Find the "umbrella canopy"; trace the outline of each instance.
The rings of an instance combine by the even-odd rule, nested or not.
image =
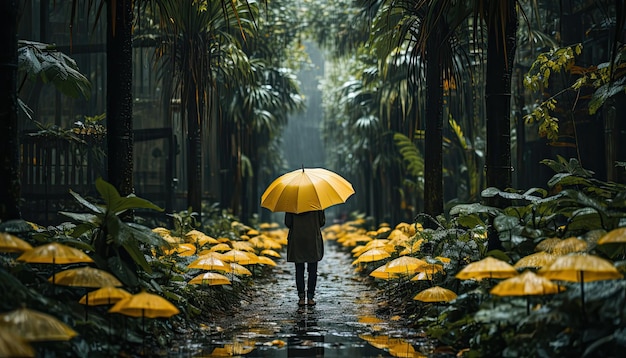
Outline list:
[[[386,271],[386,270],[388,263],[379,267],[372,271],[369,275],[372,277],[387,280],[393,279],[397,278],[401,276],[400,274]]]
[[[558,257],[552,264],[539,270],[539,274],[549,279],[556,280],[574,282],[588,282],[602,280],[618,279],[624,277],[610,261],[604,259],[597,256],[586,254],[572,254]]]
[[[463,280],[470,279],[474,279],[479,280],[485,278],[508,278],[517,275],[518,273],[514,267],[506,262],[492,257],[487,257],[479,261],[473,262],[464,267],[455,277]]]
[[[15,252],[20,253],[27,251],[32,249],[32,246],[27,242],[11,234],[2,232],[4,233],[0,233],[0,252],[11,253]]]
[[[300,213],[309,211],[322,210],[334,205],[344,203],[354,192],[352,185],[346,180],[338,174],[323,168],[304,168],[284,174],[272,182],[265,191],[261,198],[261,206],[266,208],[274,212],[285,212]]]
[[[414,272],[429,265],[427,262],[418,258],[410,256],[400,256],[388,262],[385,271],[393,273],[399,273],[409,274]]]
[[[41,245],[25,252],[16,259],[19,261],[34,263],[57,264],[85,263],[89,263],[94,261],[86,254],[81,250],[56,242]]]
[[[236,275],[240,275],[251,276],[252,272],[243,266],[234,262],[230,262],[230,270],[229,272]]]
[[[615,243],[626,243],[626,227],[621,227],[616,229],[612,230],[601,237],[597,242],[598,245],[608,244]]]
[[[456,293],[448,289],[439,286],[435,286],[424,290],[420,292],[413,297],[414,300],[418,300],[424,302],[448,302],[458,297],[457,296]]]
[[[123,299],[130,297],[131,295],[130,293],[123,289],[111,286],[106,286],[98,289],[94,291],[89,292],[80,299],[79,303],[92,306],[101,305],[108,305],[113,304]]]
[[[265,249],[260,252],[261,255],[270,256],[278,258],[282,257],[281,256],[281,254],[274,250],[270,249]]]
[[[31,346],[18,335],[6,328],[0,327],[0,357],[35,357],[35,352]]]
[[[618,279],[624,276],[614,267],[612,263],[602,258],[593,255],[585,254],[571,254],[564,256],[560,256],[550,265],[541,269],[538,274],[550,279],[563,281],[576,282],[580,282],[583,319],[585,318],[585,311],[584,282],[589,282],[601,280],[605,280]]]
[[[100,269],[89,267],[82,267],[78,268],[75,268],[62,271],[49,278],[49,281],[60,285],[82,287],[96,287],[96,288],[108,286],[123,286],[123,284],[114,276],[108,272]]]
[[[389,257],[392,255],[388,251],[378,248],[374,248],[364,252],[357,257],[352,263],[353,265],[358,263],[371,262],[378,261]]]
[[[491,294],[499,296],[518,296],[539,295],[543,295],[559,293],[561,291],[558,285],[554,283],[545,277],[538,275],[528,270],[521,274],[504,280],[493,287],[490,292]]]
[[[206,270],[216,270],[226,272],[230,272],[231,270],[230,265],[222,259],[212,256],[200,256],[199,258],[192,262],[186,267],[191,268]]]
[[[198,275],[191,279],[188,283],[191,284],[217,285],[231,284],[231,281],[225,276],[221,274],[213,272],[207,272],[202,274]]]
[[[109,312],[114,313],[120,313],[128,316],[137,317],[157,318],[158,317],[170,317],[181,312],[174,305],[164,298],[158,295],[143,291],[139,293],[118,301],[114,306],[109,309]]]
[[[0,315],[0,325],[9,330],[21,336],[23,340],[30,342],[45,341],[67,341],[79,334],[57,318],[51,315],[23,307]]]
[[[586,251],[588,246],[587,242],[583,240],[576,237],[571,237],[562,240],[553,247],[552,253],[558,255],[563,255],[575,252],[581,252]]]
[[[276,262],[271,259],[271,258],[264,256],[258,256],[258,260],[257,263],[260,264],[264,265],[273,266],[271,267],[277,266]]]
[[[537,251],[545,251],[549,253],[553,253],[553,250],[556,245],[561,242],[561,239],[554,237],[552,238],[547,238],[538,243],[535,247],[536,252]]]
[[[245,265],[254,264],[258,262],[257,256],[253,253],[248,252],[236,249],[231,250],[226,252],[222,254],[222,260],[229,262],[237,263],[241,265]]]
[[[556,256],[544,251],[541,251],[534,253],[521,258],[514,264],[515,269],[534,268],[540,268],[548,265],[552,263],[556,258]]]

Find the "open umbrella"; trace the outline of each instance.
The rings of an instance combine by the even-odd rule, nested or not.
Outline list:
[[[580,239],[576,237],[570,237],[562,240],[553,247],[552,253],[556,255],[563,255],[575,252],[582,252],[586,251],[588,247],[588,243],[584,240]]]
[[[57,242],[53,242],[35,247],[34,248],[23,253],[16,260],[30,263],[59,264],[84,263],[91,263],[93,261],[87,254],[80,250]],[[55,272],[53,272],[52,281],[54,285],[55,282]]]
[[[0,327],[0,357],[35,357],[35,352],[33,348],[24,340],[18,335],[12,331],[6,328]]]
[[[124,286],[117,278],[107,271],[91,267],[80,267],[65,270],[57,273],[54,278],[56,280],[56,284],[61,285],[79,287],[94,287],[117,286]],[[53,277],[49,277],[49,281],[53,282]]]
[[[47,341],[67,341],[79,334],[57,318],[51,315],[27,308],[23,307],[0,315],[0,325],[21,336],[23,340],[30,342]]]
[[[222,285],[231,284],[231,281],[225,276],[221,274],[213,272],[207,272],[198,275],[193,278],[188,282],[189,284],[210,285]]]
[[[385,271],[393,273],[403,274],[407,275],[416,271],[429,265],[427,262],[418,258],[410,256],[400,256],[388,262],[386,266]]]
[[[372,262],[381,260],[389,257],[392,255],[388,251],[378,248],[374,248],[364,252],[357,257],[352,263],[352,265],[359,263]]]
[[[27,242],[18,237],[11,234],[2,232],[0,235],[0,252],[11,253],[21,253],[32,249],[32,246]]]
[[[274,212],[285,212],[300,213],[309,211],[322,210],[334,205],[344,203],[354,192],[352,185],[346,180],[338,174],[323,168],[306,168],[302,168],[285,174],[279,177],[268,186],[261,198],[261,206],[266,208]]]
[[[539,251],[521,258],[513,265],[517,269],[533,268],[537,269],[548,265],[552,263],[556,258],[556,256],[545,251]]]
[[[499,296],[525,296],[527,299],[527,315],[530,311],[529,296],[538,295],[545,295],[558,293],[561,291],[558,285],[554,283],[547,278],[536,274],[531,271],[527,270],[521,274],[502,281],[492,288],[490,292],[491,294]]]
[[[515,268],[511,265],[504,261],[489,256],[479,261],[473,262],[465,266],[462,270],[457,273],[456,277],[463,280],[472,279],[480,280],[484,278],[507,278],[512,277],[518,274]]]
[[[155,318],[162,317],[167,318],[180,313],[177,307],[164,298],[158,295],[143,291],[141,292],[121,300],[114,304],[109,310],[110,313],[118,313],[133,317],[142,317],[142,329],[145,330],[145,318]],[[142,347],[144,343],[142,339]]]
[[[236,249],[231,250],[226,252],[222,254],[222,260],[228,262],[232,262],[237,263],[241,265],[251,265],[257,263],[258,260],[256,254]]]
[[[105,286],[93,291],[89,292],[80,299],[79,303],[86,305],[92,306],[103,305],[110,305],[115,303],[123,299],[132,296],[129,292],[123,289],[112,286]]]
[[[434,286],[432,287],[421,291],[413,297],[414,300],[418,300],[424,302],[448,302],[458,297],[457,296],[456,293],[448,289],[438,286]]]
[[[191,268],[206,270],[214,270],[226,272],[230,272],[231,270],[229,264],[223,260],[214,256],[201,256],[192,262],[186,267]]]
[[[585,317],[584,290],[584,282],[588,282],[623,278],[623,276],[615,267],[611,262],[600,257],[588,254],[571,254],[564,256],[560,256],[550,265],[539,270],[538,273],[543,276],[552,280],[556,280],[572,282],[579,282],[581,290],[581,298],[583,317]]]

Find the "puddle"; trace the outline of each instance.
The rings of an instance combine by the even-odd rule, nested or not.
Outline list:
[[[378,294],[354,273],[351,256],[341,250],[332,242],[325,242],[326,253],[319,266],[316,306],[298,308],[293,274],[293,264],[279,259],[273,276],[259,286],[253,297],[249,297],[231,316],[220,318],[209,324],[211,334],[199,341],[187,342],[184,348],[172,350],[168,357],[202,357],[225,356],[260,357],[423,357],[434,348],[422,332],[416,332],[403,326],[401,320],[394,321],[386,317],[376,316]]]

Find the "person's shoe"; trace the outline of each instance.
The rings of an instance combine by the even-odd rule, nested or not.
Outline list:
[[[316,301],[312,298],[309,298],[307,301],[307,305],[309,306],[313,306],[316,305]]]
[[[298,301],[298,306],[305,306],[306,302],[304,297],[300,297]]]

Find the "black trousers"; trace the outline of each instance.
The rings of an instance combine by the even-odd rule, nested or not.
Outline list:
[[[314,298],[316,285],[317,281],[317,274],[318,262],[310,262],[306,263],[306,267],[308,272],[308,276],[307,280],[306,291],[307,298],[311,299]],[[305,268],[305,263],[295,263],[296,273],[296,278],[295,276],[297,292],[300,297],[304,296],[305,292],[305,283],[304,276]]]

